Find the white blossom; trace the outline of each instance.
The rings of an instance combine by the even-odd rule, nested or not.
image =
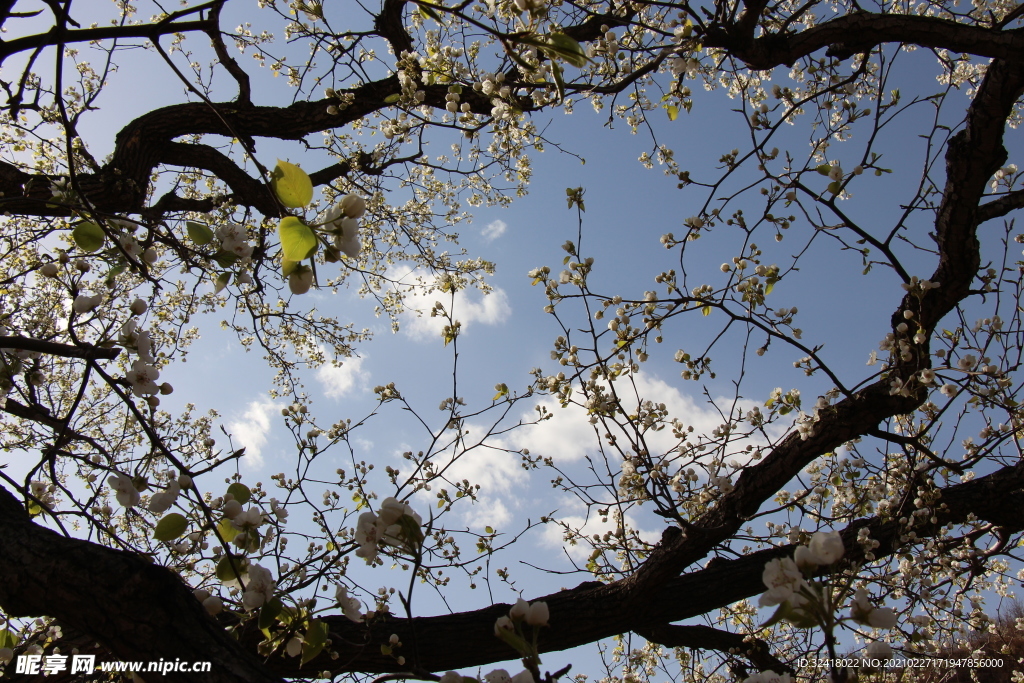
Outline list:
[[[126,508],[132,508],[140,502],[141,495],[134,485],[131,478],[124,474],[119,473],[108,478],[108,483],[116,493],[116,498],[119,504]]]

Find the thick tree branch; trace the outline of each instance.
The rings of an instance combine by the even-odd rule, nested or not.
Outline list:
[[[1018,209],[1024,208],[1024,190],[1013,190],[995,200],[984,204],[979,207],[977,221],[980,224],[992,219],[1002,217],[1011,212]]]
[[[114,347],[109,348],[90,346],[76,346],[18,336],[0,336],[0,349],[7,349],[22,350],[69,358],[114,360],[119,354],[122,349]]]
[[[964,24],[936,17],[855,12],[828,21],[795,34],[784,35],[768,34],[752,40],[742,17],[736,26],[709,26],[703,41],[705,46],[723,48],[753,69],[766,70],[782,65],[791,65],[801,58],[825,48],[834,47],[835,55],[841,58],[863,52],[883,43],[904,43],[999,59],[1019,60],[1024,52],[1024,34],[1023,30],[1002,31]]]
[[[33,523],[23,506],[5,489],[0,487],[0,567],[0,604],[7,615],[20,617],[49,615],[102,642],[116,658],[127,661],[146,661],[183,659],[212,662],[212,670],[202,680],[229,683],[275,682],[280,681],[206,613],[177,575],[134,554],[67,537]],[[191,674],[169,672],[164,680],[185,682],[195,680]]]
[[[160,21],[151,24],[111,26],[69,30],[56,26],[46,32],[5,41],[0,39],[0,64],[13,55],[23,51],[44,47],[102,40],[138,38],[155,39],[163,35],[196,31],[208,31],[217,29],[215,21],[211,19],[184,21],[176,21],[182,16],[223,4],[223,0],[216,0],[200,6],[177,12]]]
[[[703,569],[673,578],[647,594],[637,595],[628,591],[628,579],[610,584],[586,582],[572,589],[533,598],[547,601],[551,613],[550,628],[544,630],[539,641],[542,652],[563,650],[629,631],[667,637],[666,624],[693,618],[764,592],[763,566],[772,559],[793,554],[795,545],[766,549],[732,560],[713,560]],[[265,666],[285,677],[312,671],[388,673],[402,670],[391,655],[383,655],[379,648],[395,632],[408,649],[400,654],[429,672],[465,668],[515,658],[514,650],[493,636],[493,623],[512,606],[499,603],[480,610],[410,620],[381,614],[369,624],[356,624],[341,615],[326,617],[337,659],[322,655],[300,671],[298,659],[273,656]],[[912,528],[918,541],[939,535],[946,524],[961,524],[973,517],[1014,532],[1024,530],[1024,462],[942,490],[941,506],[932,510],[936,523],[926,519]],[[104,642],[104,638],[79,617],[73,621],[56,612],[65,594],[42,591],[33,595],[32,609],[20,606],[18,589],[35,580],[44,584],[62,576],[63,564],[17,564],[11,557],[25,557],[18,544],[45,548],[51,537],[82,545],[28,522],[17,534],[0,527],[0,574],[10,578],[0,586],[0,606],[24,614],[50,614]],[[120,578],[144,568],[178,584],[173,591],[161,581],[159,588],[135,579],[117,593],[115,605],[143,605],[154,594],[178,595],[180,591],[198,608],[198,604],[174,576],[145,563],[133,555],[97,547],[94,561]],[[895,519],[874,517],[855,521],[841,531],[846,549],[842,567],[864,563],[864,551],[857,541],[861,529],[867,527],[870,539],[880,542],[872,551],[877,560],[907,547],[902,539],[910,528]],[[155,648],[129,656],[110,648],[115,657],[132,659],[213,657],[206,648],[173,650],[182,645],[177,640],[173,648]],[[176,631],[184,636],[195,630],[202,632],[211,620],[201,611],[175,606]],[[263,637],[253,622],[246,622],[239,637],[244,648],[253,653]],[[0,514],[8,505],[8,515],[26,517],[23,508],[8,493],[0,490]],[[128,615],[143,620],[142,628],[152,634],[152,621]],[[414,646],[418,656],[415,663],[410,653]]]

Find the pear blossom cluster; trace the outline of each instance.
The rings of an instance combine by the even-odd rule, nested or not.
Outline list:
[[[350,258],[357,258],[361,250],[361,242],[359,238],[359,219],[364,215],[366,208],[366,201],[361,197],[354,194],[348,194],[337,204],[326,213],[324,225],[333,233],[335,247]]]
[[[382,502],[378,515],[370,511],[361,514],[357,521],[354,537],[358,547],[355,554],[371,564],[377,559],[380,542],[396,547],[403,547],[413,552],[418,550],[423,538],[421,517],[413,510],[409,504],[389,496]]]
[[[246,258],[250,257],[254,249],[253,245],[248,243],[248,236],[244,227],[238,224],[231,222],[218,226],[215,231],[215,235],[220,241],[223,250],[234,254],[240,258]]]
[[[256,564],[251,564],[243,577],[245,588],[242,598],[243,605],[248,612],[260,607],[273,597],[276,583],[270,570]]]
[[[362,603],[356,598],[349,596],[347,587],[343,585],[339,585],[336,589],[335,594],[335,599],[345,616],[353,622],[360,623],[363,621],[362,608]]]
[[[121,506],[127,509],[139,504],[141,498],[141,494],[136,488],[132,479],[126,474],[119,473],[108,478],[108,483],[113,491],[118,502]]]

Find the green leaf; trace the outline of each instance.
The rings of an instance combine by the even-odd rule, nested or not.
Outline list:
[[[705,305],[707,306],[702,307],[701,311],[704,316],[709,316],[712,311],[712,307],[709,305]]]
[[[559,32],[553,32],[547,36],[547,50],[555,56],[559,57],[568,63],[578,68],[582,68],[590,60],[586,55],[582,47],[577,41],[566,34]]]
[[[494,529],[493,528],[489,526],[485,526],[485,533],[489,534],[493,534],[494,533]]]
[[[215,293],[219,293],[224,290],[231,280],[232,274],[228,272],[226,272],[218,275],[215,282]]]
[[[239,482],[235,482],[230,485],[227,490],[239,503],[244,505],[246,503],[251,499],[251,491],[247,486]]]
[[[83,222],[74,229],[72,233],[72,237],[77,246],[85,252],[95,252],[103,246],[105,238],[104,232],[100,226],[92,222]]]
[[[214,232],[208,226],[192,221],[186,221],[186,230],[191,240],[196,244],[201,246],[209,243],[213,240]]]
[[[275,596],[268,601],[261,607],[258,624],[260,629],[266,629],[272,626],[277,616],[283,611],[283,604],[279,598]]]
[[[670,121],[674,121],[678,118],[679,110],[678,106],[672,105],[667,105],[666,110]]]
[[[282,276],[286,278],[299,266],[299,262],[285,259],[282,262]]]
[[[153,539],[161,541],[170,541],[178,538],[186,531],[188,524],[187,520],[181,513],[170,513],[162,518],[157,524],[154,530]]]
[[[247,560],[238,556],[232,557],[224,556],[218,563],[216,569],[216,577],[223,582],[225,582],[239,579],[239,575],[234,566],[238,566],[238,571],[245,574],[247,566]]]
[[[551,70],[556,86],[558,97],[558,102],[562,102],[565,97],[565,85],[562,70],[559,64],[555,62],[551,62]]]
[[[226,543],[230,543],[240,532],[233,524],[232,526],[230,519],[224,518],[217,523],[217,530],[221,539]]]
[[[311,624],[305,635],[302,647],[301,665],[304,665],[316,657],[323,649],[327,640],[328,630],[327,626],[322,620],[314,620]]]
[[[824,176],[828,176],[832,169],[832,166],[829,164],[822,164],[817,166],[815,170],[820,174]]]
[[[425,18],[432,19],[439,24],[445,24],[439,14],[427,4],[421,3],[419,6],[419,13]]]
[[[765,284],[764,294],[766,295],[770,294],[773,290],[774,286],[774,282],[769,282]]]
[[[767,628],[781,622],[784,618],[789,604],[784,602],[778,606],[771,618],[759,627],[762,629]]]
[[[401,100],[401,95],[396,93],[397,94],[391,94],[384,98],[384,103],[389,104],[395,104]]]
[[[313,255],[318,247],[318,241],[311,228],[304,223],[298,218],[293,216],[287,216],[280,221],[278,232],[284,259],[299,262]]]
[[[221,249],[212,258],[223,268],[229,268],[241,258],[233,252]]]
[[[0,629],[0,648],[6,647],[13,648],[18,644],[18,640],[17,636],[7,629]]]
[[[299,166],[278,159],[277,164],[271,176],[271,185],[280,200],[287,208],[302,208],[309,204],[313,196],[313,186],[310,178]]]
[[[112,286],[117,276],[121,274],[127,270],[127,267],[124,265],[119,265],[110,269],[105,277],[105,282],[109,285],[107,286]]]

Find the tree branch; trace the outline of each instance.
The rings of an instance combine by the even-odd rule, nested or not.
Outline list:
[[[30,351],[68,358],[93,359],[113,360],[120,354],[121,349],[116,347],[108,348],[83,345],[77,346],[18,336],[0,336],[0,348]]]
[[[187,660],[212,662],[212,671],[202,679],[222,683],[278,683],[278,679],[210,617],[177,575],[134,554],[63,536],[32,522],[24,507],[5,489],[0,486],[0,514],[5,518],[0,530],[0,605],[8,615],[18,617],[49,615],[100,641],[116,657],[124,661]],[[196,680],[191,674],[169,672],[164,679],[184,683]]]
[[[791,65],[799,59],[824,48],[835,46],[835,56],[842,58],[862,52],[884,43],[905,43],[999,59],[1019,60],[1024,52],[1024,33],[1019,29],[1003,32],[935,17],[855,12],[841,16],[795,34],[784,35],[768,34],[750,41],[742,16],[738,24],[726,26],[709,26],[703,41],[705,46],[723,48],[753,69],[766,70],[782,65]]]
[[[979,206],[977,221],[980,224],[992,219],[1004,216],[1012,211],[1019,209],[1024,208],[1024,190],[1014,190],[1002,196],[997,199]]]

